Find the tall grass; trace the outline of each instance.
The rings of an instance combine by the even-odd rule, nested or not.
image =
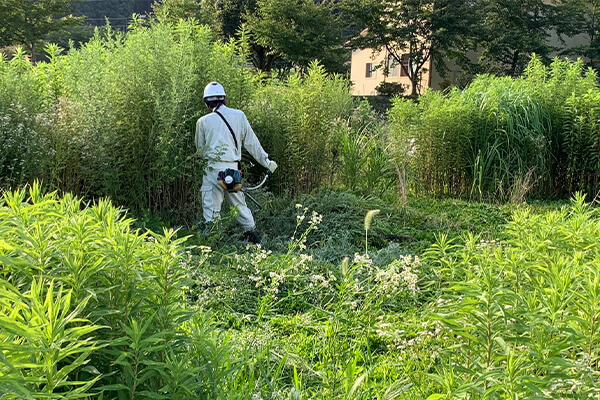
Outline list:
[[[149,27],[138,26],[126,35],[108,30],[105,35],[98,34],[80,49],[63,56],[56,47],[49,48],[49,62],[32,66],[19,51],[11,61],[2,61],[0,69],[0,130],[8,151],[3,154],[0,165],[4,187],[12,187],[41,178],[51,187],[87,196],[108,196],[138,213],[147,210],[169,216],[193,215],[197,208],[202,169],[193,144],[195,121],[207,111],[202,100],[202,90],[207,81],[220,80],[227,84],[229,105],[241,107],[251,98],[253,78],[248,70],[239,66],[242,61],[233,44],[214,43],[208,29],[191,22],[182,22],[177,25],[153,24]]]
[[[167,214],[171,211],[190,212],[189,207],[198,201],[198,185],[201,180],[201,167],[193,146],[193,135],[196,119],[206,112],[201,93],[206,82],[217,79],[227,82],[229,102],[234,106],[239,105],[249,95],[251,76],[237,66],[239,60],[233,47],[212,42],[210,32],[203,27],[183,22],[176,26],[155,25],[150,28],[139,28],[125,37],[111,36],[107,39],[97,39],[68,58],[70,75],[66,81],[67,89],[72,93],[71,98],[77,105],[79,115],[72,118],[83,122],[78,135],[88,147],[81,160],[82,183],[93,194],[107,195],[119,202],[135,209],[146,208]]]
[[[401,164],[409,166],[415,190],[440,195],[460,195],[480,199],[521,200],[527,196],[565,196],[579,189],[594,195],[597,190],[595,136],[595,100],[598,92],[595,73],[591,70],[584,74],[582,63],[556,60],[547,68],[534,57],[523,77],[517,79],[480,76],[463,91],[453,90],[445,94],[430,92],[421,98],[418,104],[396,100],[390,114],[396,160]]]
[[[337,120],[336,125],[338,129],[336,144],[337,151],[336,155],[337,159],[335,170],[336,181],[353,192],[368,195],[380,195],[389,193],[396,187],[396,173],[392,157],[390,156],[389,131],[386,121],[373,110],[367,102],[363,101],[359,103],[348,120]]]

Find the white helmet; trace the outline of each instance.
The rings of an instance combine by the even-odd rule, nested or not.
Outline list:
[[[204,101],[224,100],[226,95],[223,86],[217,82],[211,82],[205,87],[204,92]]]

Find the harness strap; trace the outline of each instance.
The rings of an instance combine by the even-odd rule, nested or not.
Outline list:
[[[233,138],[236,148],[237,150],[238,148],[238,143],[234,132],[232,128],[228,122],[222,114],[215,108],[214,111],[216,114],[220,116],[223,121],[224,121],[230,132]]]

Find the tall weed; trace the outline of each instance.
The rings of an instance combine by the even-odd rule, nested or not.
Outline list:
[[[395,189],[396,175],[393,160],[389,153],[389,131],[385,122],[370,106],[367,101],[362,101],[355,109],[348,121],[340,120],[336,121],[339,131],[335,145],[337,161],[334,174],[335,182],[339,182],[342,186],[356,193],[385,195]]]
[[[597,157],[595,144],[596,130],[595,100],[598,89],[593,70],[584,74],[582,63],[556,60],[548,67],[542,65],[539,59],[534,57],[523,77],[517,79],[479,76],[463,91],[456,89],[444,94],[427,92],[417,104],[397,99],[390,112],[394,155],[399,165],[406,167],[412,180],[412,188],[418,192],[426,192],[438,195],[460,195],[478,199],[519,200],[533,196],[564,196],[580,190],[595,194],[598,179],[594,170]]]
[[[334,181],[336,173],[336,160],[340,153],[337,138],[336,120],[340,119],[345,120],[352,114],[353,104],[348,82],[340,76],[328,76],[322,66],[312,63],[305,75],[293,74],[284,82],[271,81],[266,85],[256,90],[254,99],[248,108],[248,115],[263,144],[280,165],[282,171],[275,176],[277,186],[281,192],[293,194],[309,192],[324,185],[331,185]]]
[[[74,393],[103,392],[108,396],[127,394],[127,398],[146,398],[150,396],[165,398],[181,397],[184,388],[169,386],[173,379],[186,379],[180,368],[183,364],[194,370],[193,360],[185,356],[192,340],[182,326],[193,314],[183,305],[190,282],[190,260],[185,258],[182,245],[186,238],[175,238],[173,231],[165,231],[163,235],[134,231],[124,213],[105,200],[89,206],[70,194],[60,199],[54,194],[43,194],[37,184],[28,189],[5,193],[0,203],[0,253],[3,288],[1,322],[8,329],[3,337],[9,356],[2,365],[2,374],[10,376],[14,385],[24,388],[22,393],[50,393],[70,390]]]
[[[48,282],[40,279],[32,281],[28,291],[24,292],[4,280],[0,281],[0,292],[2,300],[0,304],[0,348],[2,352],[0,371],[2,382],[0,386],[0,394],[4,398],[24,398],[31,399],[40,397],[73,399],[88,396],[93,393],[92,387],[100,377],[97,373],[79,380],[74,372],[86,370],[96,372],[93,366],[87,366],[92,352],[102,347],[92,334],[102,328],[82,317],[89,297],[75,304],[72,303],[72,290],[64,293],[62,286],[56,289],[54,281]]]
[[[437,303],[437,317],[453,334],[452,354],[446,354],[455,367],[442,367],[437,378],[454,374],[451,390],[464,389],[464,393],[474,398],[580,398],[596,396],[598,384],[598,328],[599,308],[594,302],[598,295],[595,284],[598,280],[597,268],[599,254],[594,244],[598,239],[598,214],[580,196],[573,200],[572,205],[559,211],[535,215],[526,210],[516,211],[507,227],[508,239],[500,242],[480,240],[472,235],[459,250],[443,257],[440,265],[451,266],[440,271],[450,282],[444,289],[444,295]]]
[[[234,45],[214,42],[208,28],[184,21],[176,25],[152,23],[150,27],[137,26],[127,34],[115,33],[109,28],[103,36],[97,32],[94,38],[80,49],[60,57],[58,47],[48,47],[49,62],[33,65],[18,51],[12,61],[2,61],[0,71],[0,138],[8,151],[3,153],[0,163],[4,188],[12,188],[42,178],[50,187],[92,197],[107,196],[140,214],[147,210],[172,218],[194,217],[198,208],[202,165],[196,154],[193,142],[196,119],[208,111],[202,101],[202,91],[206,83],[212,80],[222,80],[227,88],[229,105],[241,107],[251,98],[253,77],[247,69],[240,67],[242,61]]]

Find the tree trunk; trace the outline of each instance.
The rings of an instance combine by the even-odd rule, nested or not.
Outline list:
[[[252,62],[255,68],[268,74],[272,71],[273,64],[277,57],[276,55],[268,53],[268,49],[259,45],[253,46]]]
[[[520,54],[521,53],[517,50],[518,51],[514,51],[511,66],[509,72],[510,76],[512,77],[516,77],[518,62]]]
[[[417,89],[418,85],[418,75],[417,73],[414,77],[412,76],[410,77],[411,85],[411,96],[413,97],[417,97],[418,93]]]
[[[31,56],[30,61],[34,64],[36,63],[35,46],[35,42],[32,42],[28,43],[28,48],[31,54]]]

